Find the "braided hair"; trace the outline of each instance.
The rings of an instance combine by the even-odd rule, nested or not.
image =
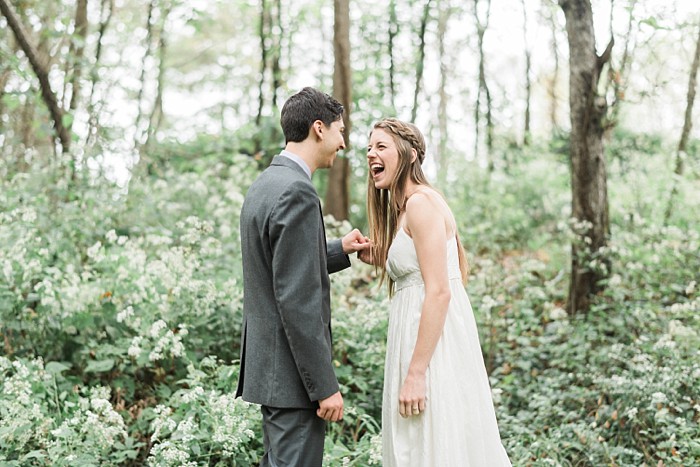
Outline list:
[[[398,161],[397,173],[390,185],[389,189],[377,189],[374,184],[370,173],[368,177],[367,209],[370,233],[374,243],[372,249],[373,261],[377,270],[381,269],[380,284],[387,280],[391,296],[394,290],[394,282],[386,273],[386,264],[389,248],[398,230],[398,219],[401,213],[405,210],[407,199],[405,188],[408,176],[414,184],[431,187],[422,169],[422,164],[425,159],[426,147],[425,140],[421,132],[414,124],[402,121],[395,118],[386,118],[374,124],[373,130],[382,129],[392,137],[398,153]],[[465,253],[458,235],[456,238],[458,250],[460,267],[462,278],[465,285],[468,274],[468,267]],[[416,158],[412,157],[415,150]]]

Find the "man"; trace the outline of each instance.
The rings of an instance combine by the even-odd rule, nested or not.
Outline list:
[[[327,94],[308,87],[287,99],[281,113],[281,123],[287,146],[249,188],[241,213],[240,222],[244,283],[244,316],[241,365],[237,394],[247,401],[261,405],[265,453],[261,466],[321,466],[326,421],[339,421],[343,415],[343,400],[332,363],[330,325],[330,295],[329,274],[351,266],[347,254],[367,249],[370,242],[356,229],[341,239],[326,243],[320,201],[310,178],[316,169],[331,167],[338,151],[345,148],[344,135],[343,106]]]

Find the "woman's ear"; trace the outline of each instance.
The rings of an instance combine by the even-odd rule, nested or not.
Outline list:
[[[411,148],[411,155],[412,153],[411,159],[411,163],[414,163],[417,157],[417,150],[416,152],[415,148]]]

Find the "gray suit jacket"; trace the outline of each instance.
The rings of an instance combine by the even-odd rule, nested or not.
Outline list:
[[[240,373],[236,395],[249,402],[280,408],[316,408],[319,401],[337,392],[339,388],[332,363],[330,324],[331,319],[329,274],[350,266],[349,258],[343,253],[341,240],[326,243],[320,203],[314,186],[304,171],[292,160],[279,155],[250,187],[241,211],[240,224],[244,287],[244,316]]]

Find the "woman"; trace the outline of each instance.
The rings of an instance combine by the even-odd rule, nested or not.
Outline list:
[[[488,379],[483,360],[473,313],[463,285],[467,277],[467,263],[456,229],[455,219],[444,199],[426,180],[421,167],[425,154],[425,144],[422,134],[414,125],[390,118],[376,123],[370,137],[367,156],[369,165],[368,214],[373,245],[370,258],[362,258],[380,268],[382,283],[387,279],[392,300],[389,322],[382,416],[384,466],[441,466],[509,466],[510,462],[500,440]]]

